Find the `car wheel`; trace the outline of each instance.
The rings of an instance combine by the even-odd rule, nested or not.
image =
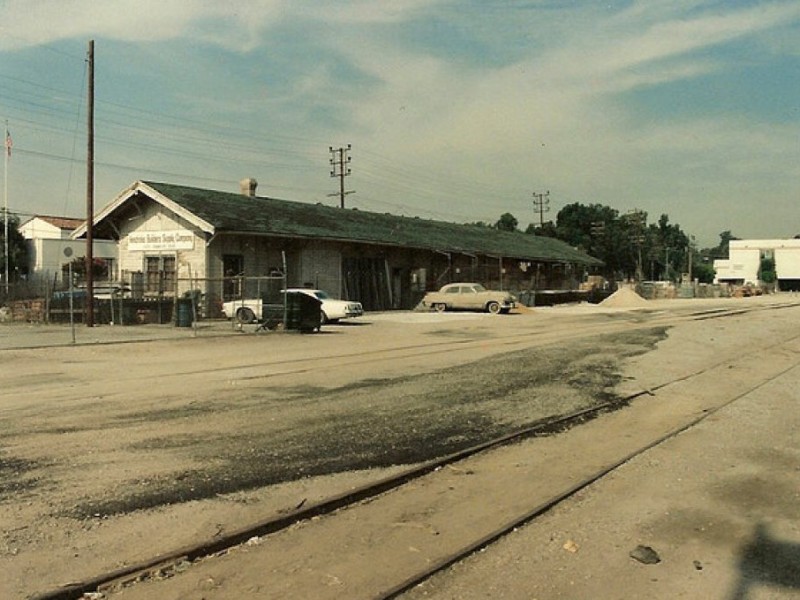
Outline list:
[[[500,304],[497,302],[492,301],[494,302],[489,302],[486,307],[486,309],[489,313],[493,314],[497,314],[500,312],[501,308]]]
[[[320,311],[320,326],[329,322],[328,318],[325,312],[321,310]]]
[[[440,313],[445,312],[446,308],[446,304],[442,303],[434,303],[433,307],[435,311]]]
[[[248,324],[253,323],[257,320],[253,311],[253,310],[247,307],[243,307],[236,310],[236,319],[238,323],[243,324]]]

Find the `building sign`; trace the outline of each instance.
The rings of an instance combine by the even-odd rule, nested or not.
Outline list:
[[[192,250],[194,247],[194,236],[189,230],[166,230],[164,231],[142,231],[130,234],[128,237],[128,251],[177,250]]]

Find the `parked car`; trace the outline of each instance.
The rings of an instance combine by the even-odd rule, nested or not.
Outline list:
[[[360,302],[335,299],[322,290],[301,288],[288,288],[286,292],[302,293],[321,300],[321,324],[330,323],[335,323],[342,319],[357,317],[364,315],[363,307]],[[241,299],[224,302],[222,306],[222,310],[225,316],[230,319],[235,318],[238,323],[255,323],[262,320],[263,303],[261,299]]]
[[[303,293],[321,300],[321,320],[322,324],[329,323],[335,323],[342,319],[358,317],[363,315],[364,311],[361,303],[356,301],[342,300],[333,298],[325,292],[317,289],[295,288],[291,288],[286,291]]]
[[[478,283],[454,283],[443,286],[438,292],[428,292],[423,299],[423,305],[440,312],[447,310],[476,310],[485,311],[493,314],[509,312],[516,304],[516,298],[511,294],[507,292],[488,290]]]

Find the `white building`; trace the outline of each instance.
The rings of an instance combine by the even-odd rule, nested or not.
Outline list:
[[[85,242],[77,241],[70,239],[71,234],[84,223],[83,219],[37,215],[20,225],[19,230],[28,243],[29,257],[28,273],[32,276],[44,277],[50,280],[57,278],[60,282],[63,266],[73,260],[85,257]],[[118,253],[116,242],[107,240],[93,240],[93,257],[108,261],[108,272],[113,274]]]
[[[774,259],[778,290],[787,291],[800,289],[800,239],[786,239],[784,240],[732,240],[729,245],[729,259],[714,260],[715,278],[715,283],[729,283],[738,285],[747,284],[758,284],[760,267],[763,259]]]

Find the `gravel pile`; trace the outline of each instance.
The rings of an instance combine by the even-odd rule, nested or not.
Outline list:
[[[632,308],[648,306],[648,301],[642,297],[630,288],[621,288],[600,303],[601,306],[617,308]]]

